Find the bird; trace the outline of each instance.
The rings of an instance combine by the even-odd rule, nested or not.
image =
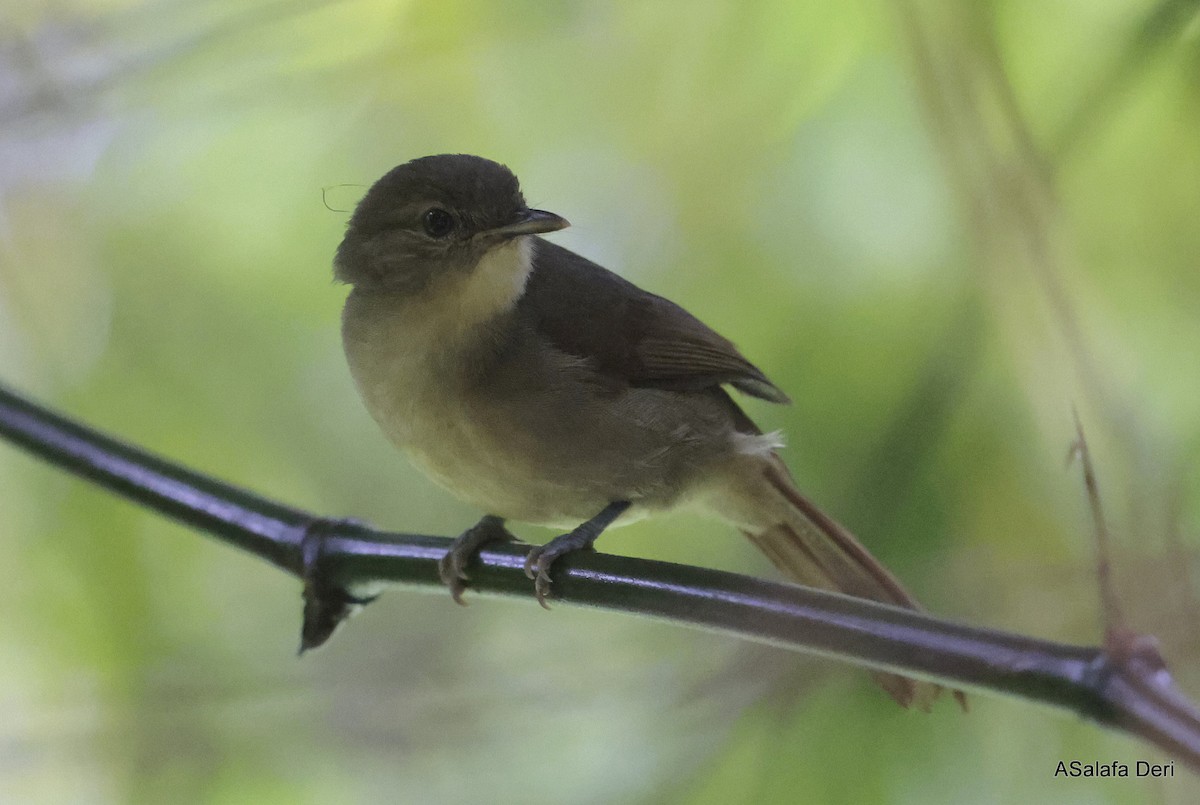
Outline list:
[[[498,162],[465,153],[419,157],[393,168],[371,186],[353,211],[333,261],[335,279],[350,286],[342,313],[342,340],[349,369],[366,408],[388,439],[435,482],[486,514],[455,540],[439,565],[441,579],[461,604],[474,555],[489,542],[515,539],[504,525],[509,520],[553,527],[565,533],[529,552],[524,568],[543,607],[552,593],[551,569],[562,555],[591,548],[604,529],[682,506],[701,509],[740,530],[789,580],[915,611],[920,605],[863,544],[800,492],[779,454],[780,435],[761,431],[736,403],[729,390],[775,403],[789,403],[788,396],[730,342],[680,306],[543,237],[570,225],[562,216],[527,206],[515,173]],[[880,671],[876,680],[899,703],[928,709],[940,687]]]

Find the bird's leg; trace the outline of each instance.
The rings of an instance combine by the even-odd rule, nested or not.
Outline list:
[[[453,598],[459,605],[465,605],[462,595],[467,585],[463,583],[470,580],[466,568],[484,546],[493,542],[514,540],[515,538],[504,526],[504,519],[493,515],[486,515],[476,524],[465,531],[453,541],[448,551],[439,562],[439,575],[442,582],[448,587]]]
[[[321,563],[325,542],[330,535],[339,531],[368,528],[365,522],[356,519],[315,518],[302,524],[300,542],[304,603],[300,653],[316,648],[326,642],[339,625],[358,609],[379,596],[362,597],[353,595],[345,588],[331,583],[325,576]]]
[[[535,588],[538,600],[543,607],[549,609],[545,599],[549,593],[551,581],[549,570],[555,561],[565,555],[576,551],[590,549],[599,535],[631,505],[629,501],[616,501],[608,505],[597,515],[566,534],[557,537],[545,545],[534,547],[527,556],[525,563],[525,574],[535,581]]]

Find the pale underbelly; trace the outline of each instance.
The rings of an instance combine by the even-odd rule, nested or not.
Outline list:
[[[607,504],[617,499],[637,498],[642,502],[656,484],[645,478],[631,478],[632,474],[598,456],[589,456],[585,446],[578,451],[547,448],[535,443],[537,436],[514,425],[500,426],[475,412],[444,412],[444,416],[425,419],[422,427],[406,428],[392,440],[406,453],[415,466],[454,495],[490,514],[528,523],[568,529],[598,514]],[[644,507],[637,506],[621,519],[622,524],[644,516]]]
[[[699,440],[685,419],[649,425],[632,414],[623,417],[620,407],[600,410],[558,399],[495,400],[484,395],[469,401],[439,394],[435,400],[391,398],[368,401],[368,407],[391,441],[403,450],[420,470],[456,496],[487,513],[514,520],[567,529],[593,517],[612,501],[627,500],[634,504],[620,522],[631,522],[654,510],[668,509],[684,501],[697,486],[696,478],[731,449],[723,449],[720,438]]]

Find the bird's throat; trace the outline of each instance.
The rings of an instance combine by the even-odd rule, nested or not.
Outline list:
[[[421,384],[418,374],[442,375],[441,366],[458,364],[457,357],[478,350],[480,339],[494,339],[494,322],[503,321],[522,296],[532,268],[532,237],[519,237],[498,245],[484,254],[472,270],[441,277],[417,295],[355,288],[348,297],[343,315],[343,339],[350,365],[357,379],[361,373],[366,377]]]
[[[524,292],[532,267],[533,237],[522,236],[501,243],[484,253],[473,270],[465,276],[452,278],[455,287],[435,291],[429,304],[437,304],[437,297],[453,297],[453,313],[462,326],[474,326],[487,322],[497,315],[511,310]]]

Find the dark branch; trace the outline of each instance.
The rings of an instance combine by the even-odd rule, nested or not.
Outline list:
[[[1200,770],[1200,713],[1173,685],[1151,639],[1134,637],[1109,649],[1074,646],[966,626],[850,597],[708,569],[594,553],[566,557],[554,570],[556,601],[632,613],[840,659],[850,663],[925,677],[953,686],[991,690],[1049,704],[1139,736]],[[307,580],[303,546],[318,518],[191,471],[68,420],[0,387],[0,434],[47,461],[172,518],[208,532]],[[329,528],[320,543],[320,575],[324,583],[345,590],[362,590],[384,582],[440,588],[437,564],[451,542],[446,538],[378,532],[364,525],[344,524]],[[471,584],[477,592],[534,598],[534,588],[522,571],[528,546],[504,542],[482,550]]]

